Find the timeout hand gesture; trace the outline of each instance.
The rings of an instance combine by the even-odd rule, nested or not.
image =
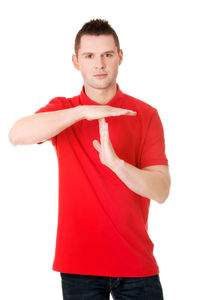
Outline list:
[[[109,133],[108,124],[103,117],[100,119],[99,120],[100,139],[100,144],[97,140],[93,140],[93,145],[95,149],[99,152],[99,155],[101,163],[111,168],[115,163],[118,158],[114,150],[109,137]]]

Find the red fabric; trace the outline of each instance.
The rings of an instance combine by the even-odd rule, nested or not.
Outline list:
[[[148,234],[148,217],[150,200],[139,195],[130,190],[117,176],[114,172],[100,162],[99,155],[91,143],[95,139],[100,141],[98,120],[89,121],[84,119],[63,130],[55,137],[50,139],[55,147],[58,159],[59,175],[59,208],[56,247],[53,270],[60,272],[80,274],[119,277],[133,277],[150,276],[159,273],[159,269],[153,253],[153,244]],[[139,168],[157,164],[168,165],[168,161],[165,152],[165,145],[163,129],[157,110],[145,102],[123,93],[117,83],[117,91],[115,95],[106,105],[137,111],[137,116],[106,117],[109,127],[109,135],[114,149],[118,157]],[[78,105],[100,105],[86,96],[83,85],[81,94],[72,98],[58,97],[51,100],[48,105],[40,109],[36,113],[74,107]]]

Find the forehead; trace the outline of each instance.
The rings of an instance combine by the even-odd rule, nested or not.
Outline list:
[[[112,35],[98,35],[100,36],[92,35],[83,35],[81,38],[79,51],[81,52],[81,53],[86,51],[91,52],[97,52],[95,51],[102,52],[109,50],[107,49],[115,51],[117,48],[115,44],[115,41]]]

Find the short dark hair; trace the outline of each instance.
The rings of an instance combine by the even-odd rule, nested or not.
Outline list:
[[[120,45],[118,37],[115,31],[110,25],[107,20],[101,19],[93,19],[88,22],[84,24],[77,34],[75,40],[74,49],[77,57],[78,55],[78,51],[80,47],[81,37],[84,35],[97,35],[95,36],[104,35],[112,35],[114,39],[116,46],[118,50],[118,54],[120,51]]]

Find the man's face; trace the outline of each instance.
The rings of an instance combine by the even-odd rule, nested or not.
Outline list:
[[[72,58],[75,68],[81,72],[84,81],[84,85],[91,88],[98,89],[105,89],[107,88],[116,82],[118,72],[118,68],[121,63],[123,55],[122,49],[119,54],[112,35],[102,35],[98,36],[92,35],[82,35],[81,40],[80,47],[78,51],[78,57],[74,55]]]

